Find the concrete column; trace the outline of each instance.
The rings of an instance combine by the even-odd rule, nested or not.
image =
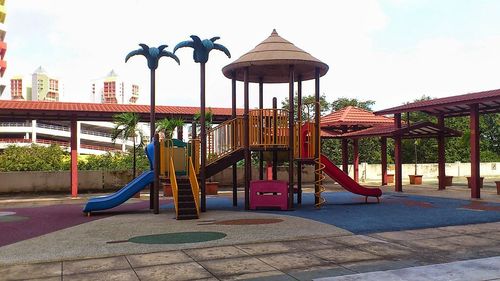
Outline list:
[[[394,137],[395,143],[395,149],[394,147],[395,153],[395,191],[398,192],[402,192],[402,162],[401,155],[402,157],[401,146],[401,137],[402,136],[398,135]],[[394,115],[394,124],[397,129],[401,128],[401,114],[399,113]]]
[[[387,185],[387,138],[385,137],[381,137],[380,142],[381,140],[381,157],[382,183],[381,185]]]
[[[78,195],[78,164],[77,160],[78,156],[78,147],[77,143],[78,135],[78,129],[77,122],[76,118],[72,118],[70,128],[70,143],[71,151],[70,149],[71,161],[71,170],[70,174],[71,182],[71,196],[73,197],[77,197]]]
[[[439,134],[438,135],[438,179],[439,183],[438,184],[438,189],[443,191],[446,187],[445,182],[445,161],[446,163],[445,154],[445,139],[443,129],[444,131],[444,118],[441,114],[438,118],[438,126],[440,130]]]
[[[480,140],[479,115],[478,104],[471,104],[470,107],[470,135],[471,167],[471,198],[480,198],[480,148],[479,144]]]
[[[358,139],[353,139],[353,155],[354,153],[353,162],[353,170],[354,178],[355,182],[359,182],[359,144]]]
[[[32,143],[36,143],[37,141],[37,120],[32,120],[32,130],[31,137]]]

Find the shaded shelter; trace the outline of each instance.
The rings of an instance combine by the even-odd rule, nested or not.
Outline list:
[[[445,117],[469,116],[470,120],[471,173],[471,198],[480,198],[480,171],[479,167],[480,161],[480,155],[479,142],[480,138],[479,119],[480,114],[496,113],[500,113],[500,89],[472,93],[429,100],[411,103],[375,112],[376,115],[394,115],[395,121],[394,127],[401,128],[401,114],[407,112],[414,112],[419,111],[437,117],[439,127],[443,129]],[[438,135],[438,154],[439,176],[439,189],[444,189],[445,183],[445,151],[444,134]],[[401,187],[401,164],[400,161],[396,163],[396,190]],[[401,147],[396,145],[395,152],[399,159]],[[397,137],[396,144],[400,141],[401,138]]]

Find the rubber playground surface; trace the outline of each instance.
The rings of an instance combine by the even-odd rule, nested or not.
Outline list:
[[[327,205],[318,210],[313,205],[314,195],[311,193],[304,193],[302,206],[298,206],[294,211],[260,210],[256,211],[243,211],[243,199],[240,197],[238,207],[232,207],[232,197],[228,194],[207,197],[207,213],[203,214],[198,222],[199,225],[210,225],[216,223],[220,225],[272,224],[281,222],[285,217],[295,217],[333,226],[355,234],[366,234],[387,231],[395,231],[490,222],[500,222],[500,203],[489,203],[485,202],[423,196],[400,193],[385,192],[379,204],[375,203],[373,197],[366,205],[363,197],[347,192],[324,192],[324,197],[327,201]],[[119,217],[132,214],[143,216],[154,216],[148,211],[149,200],[136,200],[105,212],[97,212],[87,218],[82,212],[83,204],[61,204],[45,206],[17,208],[6,208],[0,209],[0,226],[2,230],[0,237],[0,247],[72,227],[79,226],[81,231],[85,231],[85,224],[106,218]],[[220,211],[236,212],[239,216],[235,221],[228,217],[217,222],[203,220],[206,214]],[[160,215],[168,213],[165,225],[172,221],[173,207],[171,200],[162,199]],[[252,216],[253,214],[272,215],[265,218]]]

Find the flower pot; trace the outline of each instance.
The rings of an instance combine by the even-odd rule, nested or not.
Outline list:
[[[138,192],[132,197],[135,198],[140,198],[140,192]]]
[[[445,176],[444,181],[445,186],[452,186],[453,184],[453,176]],[[439,175],[438,178],[439,180]]]
[[[218,193],[218,186],[219,182],[206,182],[206,194],[209,195],[217,195]]]
[[[420,175],[409,175],[410,180],[410,184],[417,185],[423,184],[422,183],[422,177],[424,176]]]
[[[500,181],[495,181],[497,190],[497,195],[500,195]]]
[[[173,195],[172,188],[170,184],[171,183],[164,183],[163,186],[164,197],[172,197]]]
[[[388,184],[390,183],[394,183],[394,174],[387,174],[386,176],[386,180]]]
[[[484,177],[480,177],[480,181],[479,188],[482,188],[483,187],[483,183]],[[467,179],[468,184],[468,188],[471,188],[471,177],[466,177]]]

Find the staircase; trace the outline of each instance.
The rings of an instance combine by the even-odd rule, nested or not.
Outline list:
[[[209,163],[205,168],[205,177],[208,178],[220,172],[238,161],[243,159],[244,157],[244,149],[240,149],[233,151],[232,152],[227,154],[213,162]]]
[[[177,178],[178,191],[177,208],[177,219],[180,220],[198,219],[198,214],[195,201],[193,197],[193,193],[189,179],[188,177]]]

